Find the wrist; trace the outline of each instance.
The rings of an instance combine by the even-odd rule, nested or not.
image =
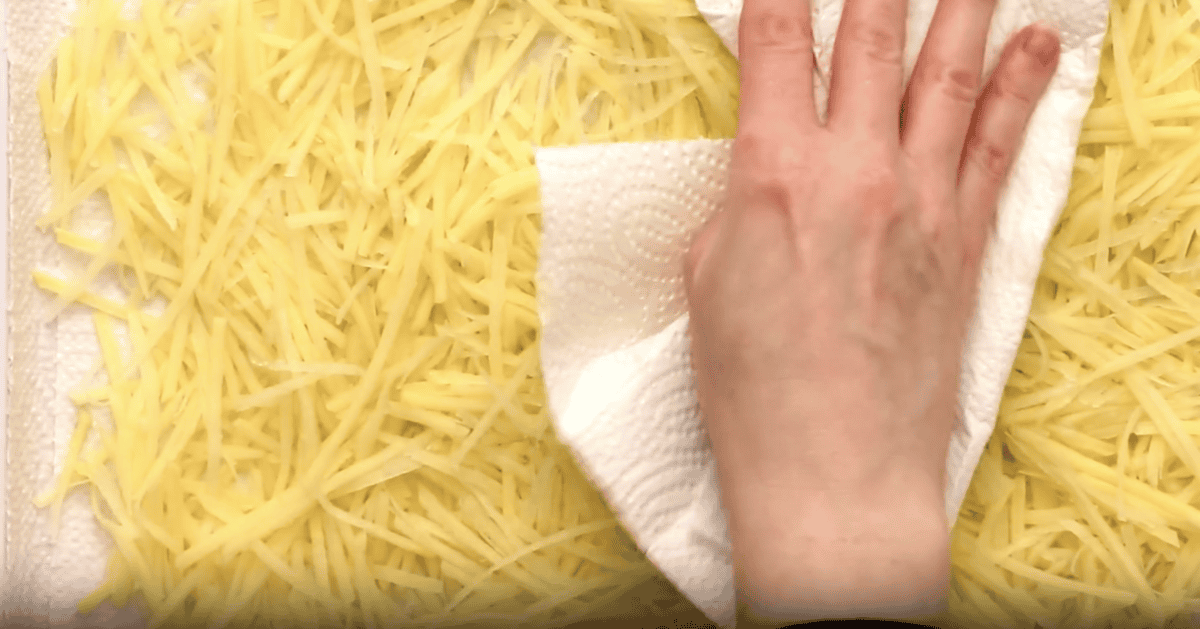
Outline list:
[[[934,498],[929,491],[898,491],[881,484],[882,491],[856,495],[847,492],[835,493],[796,494],[792,500],[769,499],[758,501],[754,510],[738,510],[729,514],[739,598],[744,617],[753,626],[846,618],[910,620],[942,612],[949,589],[950,570],[948,525],[940,492]]]

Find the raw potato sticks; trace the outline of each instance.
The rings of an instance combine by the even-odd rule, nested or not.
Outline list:
[[[952,606],[959,618],[994,626],[1147,627],[1164,625],[1195,626],[1190,614],[1200,610],[1200,386],[1200,243],[1196,242],[1200,219],[1200,8],[1191,1],[1121,0],[1112,3],[1109,37],[1104,47],[1095,102],[1085,118],[1069,202],[1048,247],[1029,322],[1000,411],[996,431],[977,472],[955,530],[953,557],[956,575]]]
[[[154,623],[295,626],[299,621],[367,626],[480,620],[560,623],[607,609],[654,573],[550,429],[540,374],[534,277],[540,223],[534,145],[732,136],[738,83],[734,61],[687,0],[144,0],[139,8],[116,0],[81,0],[73,29],[62,42],[39,90],[56,198],[40,225],[92,260],[78,277],[40,271],[34,279],[64,307],[75,301],[91,308],[104,360],[97,377],[74,390],[79,418],[64,472],[39,503],[55,508],[73,486],[90,493],[97,518],[115,542],[108,579],[80,608],[141,596]],[[112,230],[98,235],[78,226],[77,208],[85,199],[106,209]]]

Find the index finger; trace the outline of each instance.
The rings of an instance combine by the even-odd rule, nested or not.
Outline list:
[[[739,53],[741,80],[740,119],[743,126],[750,121],[761,118],[765,124],[777,125],[785,121],[805,127],[814,127],[818,124],[813,95],[813,40],[809,0],[745,0],[739,26]]]

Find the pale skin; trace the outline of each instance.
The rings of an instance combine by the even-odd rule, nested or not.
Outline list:
[[[949,530],[944,507],[945,460],[958,409],[956,394],[966,327],[973,314],[980,267],[998,201],[1034,109],[1056,71],[1061,47],[1053,28],[1036,24],[1013,34],[994,73],[983,77],[984,47],[996,0],[941,0],[909,85],[905,85],[902,65],[907,7],[906,0],[846,0],[834,55],[827,118],[821,121],[814,103],[811,19],[809,0],[745,0],[740,35],[742,97],[726,205],[702,231],[687,256],[686,274],[699,398],[717,466],[733,544],[740,614],[743,623],[774,625],[835,618],[922,619],[944,610],[949,588]]]

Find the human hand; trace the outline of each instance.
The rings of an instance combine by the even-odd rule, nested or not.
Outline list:
[[[974,309],[980,266],[998,200],[1033,110],[1056,70],[1060,46],[1056,33],[1041,25],[1027,28],[1014,35],[986,85],[981,78],[986,38],[996,0],[941,0],[907,91],[904,84],[903,55],[907,7],[906,0],[846,0],[837,42],[826,122],[819,120],[814,102],[811,15],[807,0],[745,0],[740,36],[742,95],[726,205],[702,231],[688,255],[686,273],[698,393],[717,466],[737,562],[739,594],[763,613],[797,619],[845,616],[904,617],[938,607],[948,585],[948,534],[943,502],[945,460],[957,413],[957,387],[964,336]]]

